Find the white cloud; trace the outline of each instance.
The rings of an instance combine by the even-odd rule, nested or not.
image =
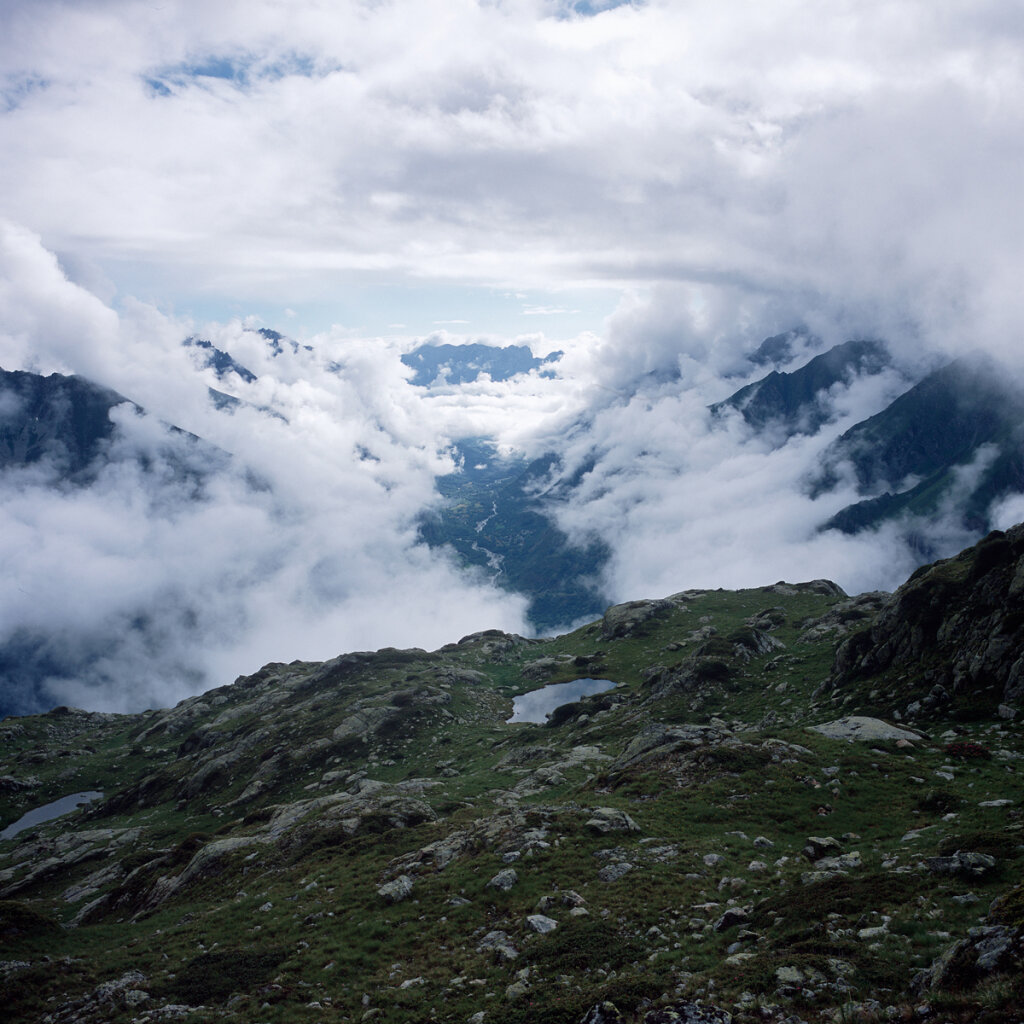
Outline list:
[[[4,474],[0,552],[8,585],[0,598],[1,641],[45,637],[43,662],[53,670],[42,686],[42,702],[120,709],[170,701],[274,660],[325,659],[345,650],[398,646],[436,647],[473,630],[497,626],[525,632],[524,603],[460,572],[446,556],[416,545],[415,515],[433,499],[433,474],[444,469],[443,444],[413,403],[400,401],[409,388],[397,355],[366,342],[339,341],[336,370],[303,349],[273,357],[265,339],[237,323],[220,328],[216,339],[243,353],[261,379],[237,388],[245,401],[273,406],[286,420],[244,406],[231,416],[216,412],[206,397],[206,380],[190,368],[182,327],[140,307],[119,319],[64,278],[53,260],[25,233],[7,232],[2,253],[9,279],[19,284],[5,299],[18,332],[0,337],[0,363],[7,367],[30,351],[40,366],[82,368],[147,406],[148,415],[123,404],[110,414],[117,427],[107,463],[89,487],[69,488],[44,464]],[[173,422],[206,438],[203,446],[167,432],[164,422]]]
[[[1023,153],[1021,34],[998,4],[896,0],[883,10],[848,4],[809,9],[801,0],[776,0],[752,8],[738,0],[623,5],[568,19],[564,3],[407,0],[382,5],[171,0],[158,6],[115,1],[74,4],[11,1],[0,55],[8,111],[0,116],[0,207],[85,266],[90,260],[122,288],[147,300],[273,301],[293,309],[358,285],[365,275],[397,282],[441,280],[540,288],[685,282],[696,293],[798,298],[852,322],[941,333],[958,346],[970,324],[984,328],[971,342],[997,348],[1022,320],[1014,273],[1020,262],[1022,206],[1015,184]]]
[[[428,502],[450,438],[488,433],[535,453],[554,443],[576,464],[596,445],[603,465],[563,524],[613,543],[612,588],[622,598],[795,575],[832,575],[849,588],[895,582],[905,567],[892,536],[875,545],[813,532],[826,510],[793,490],[822,440],[800,439],[768,453],[733,427],[709,432],[702,409],[746,380],[742,357],[767,335],[803,322],[828,344],[862,335],[888,338],[904,366],[921,370],[939,354],[984,349],[1021,364],[1024,203],[1018,181],[1024,157],[1024,30],[1011,5],[988,0],[815,5],[799,0],[566,4],[563,0],[395,0],[392,4],[244,1],[7,0],[0,49],[0,299],[0,362],[4,367],[84,373],[232,452],[273,484],[271,494],[252,493],[230,475],[201,507],[152,506],[130,471],[90,497],[66,495],[51,507],[28,475],[8,515],[19,587],[38,587],[48,568],[57,615],[124,615],[132,598],[183,616],[191,578],[218,597],[219,614],[191,662],[164,661],[163,694],[182,665],[227,672],[237,662],[452,635],[455,620],[519,627],[522,606],[469,585],[440,559],[413,547],[413,517]],[[415,293],[442,285],[520,298],[515,313],[553,314],[599,288],[622,295],[615,315],[574,336],[523,338],[536,354],[563,348],[559,380],[484,381],[420,395],[397,358],[421,337],[366,337],[351,324],[296,332],[316,350],[272,354],[246,316],[273,306],[304,324],[310,307],[344,310],[347,296],[381,290],[379,324],[429,326],[439,314],[496,340],[483,303],[416,303]],[[215,412],[179,341],[198,331],[261,376],[232,389],[251,406],[273,406],[286,422],[243,407],[232,418]],[[839,396],[843,424],[881,405],[887,378]],[[404,620],[410,640],[389,640],[375,623]],[[124,421],[135,437],[153,421]],[[410,300],[386,307],[405,288]]]

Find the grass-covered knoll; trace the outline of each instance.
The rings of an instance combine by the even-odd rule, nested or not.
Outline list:
[[[125,717],[67,711],[0,722],[0,821],[68,792],[102,789],[103,802],[0,843],[0,970],[11,1021],[160,1021],[173,1011],[184,1021],[579,1021],[595,1003],[610,999],[628,1019],[688,997],[726,1008],[737,1021],[914,1019],[932,1004],[954,1019],[1015,1020],[1020,995],[1011,983],[1020,913],[1022,741],[1018,719],[987,715],[963,721],[942,705],[921,712],[916,739],[848,742],[810,731],[807,726],[880,708],[879,694],[899,681],[885,674],[834,686],[836,644],[875,626],[882,598],[851,598],[822,582],[732,591],[694,591],[610,610],[603,619],[561,637],[531,640],[485,631],[434,652],[389,650],[346,655],[325,664],[278,664],[170,709]],[[582,676],[610,677],[618,687],[563,708],[545,724],[507,725],[516,694]],[[1009,943],[981,977],[972,946],[958,947],[941,985],[921,974],[984,921]]]

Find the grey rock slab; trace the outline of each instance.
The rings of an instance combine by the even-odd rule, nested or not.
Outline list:
[[[802,851],[809,861],[814,862],[826,857],[838,856],[842,851],[842,844],[832,836],[809,836]]]
[[[627,813],[617,808],[605,807],[599,807],[593,809],[591,818],[586,822],[586,826],[592,830],[602,834],[617,831],[641,832],[640,827]]]
[[[991,856],[974,852],[964,852],[958,851],[951,856],[945,857],[931,857],[926,859],[925,864],[930,872],[941,875],[982,876],[995,868],[996,860]]]
[[[412,893],[414,885],[413,880],[408,876],[403,874],[396,879],[378,888],[377,893],[388,903],[398,903],[408,898]]]
[[[506,868],[499,872],[488,881],[487,885],[498,889],[502,891],[509,891],[518,881],[518,873],[512,868]]]
[[[497,954],[502,960],[509,962],[517,958],[519,953],[506,932],[499,930],[493,930],[486,934],[477,947],[477,952],[486,952],[491,951]]]
[[[598,873],[598,878],[602,881],[610,883],[618,880],[633,870],[633,865],[627,862],[619,862],[610,864],[603,868]]]
[[[541,914],[527,916],[526,921],[529,928],[541,935],[550,933],[558,927],[558,922],[551,918]]]
[[[830,738],[849,741],[866,741],[870,742],[892,740],[920,741],[923,737],[919,734],[910,730],[901,728],[879,719],[863,716],[850,716],[807,728]]]

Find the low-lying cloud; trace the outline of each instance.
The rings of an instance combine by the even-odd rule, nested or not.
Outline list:
[[[398,646],[438,646],[472,630],[497,626],[522,632],[524,602],[459,571],[449,557],[416,544],[415,516],[433,499],[432,476],[447,466],[443,451],[410,410],[389,399],[400,388],[411,393],[396,355],[385,361],[373,347],[353,343],[330,368],[310,362],[300,377],[291,350],[274,358],[262,337],[237,326],[223,328],[219,341],[233,340],[251,367],[279,372],[240,389],[248,402],[230,415],[216,411],[206,396],[207,377],[195,373],[181,344],[185,329],[142,309],[136,319],[96,316],[101,336],[47,330],[53,313],[30,308],[40,294],[67,310],[97,310],[51,261],[34,257],[22,269],[22,283],[35,272],[45,277],[4,301],[22,309],[21,331],[0,337],[0,363],[21,359],[48,371],[88,367],[147,408],[146,414],[125,403],[112,411],[116,432],[90,486],[67,486],[57,468],[44,462],[4,473],[0,549],[6,584],[0,609],[0,641],[13,642],[43,676],[34,692],[5,694],[6,707],[66,702],[116,710],[165,703],[275,660],[329,658],[345,650]],[[171,421],[204,438],[204,444],[167,430]]]
[[[454,438],[488,434],[531,455],[558,450],[568,473],[598,455],[573,504],[555,513],[572,534],[603,537],[614,550],[607,586],[616,599],[798,575],[829,575],[849,589],[893,585],[910,567],[895,526],[867,539],[816,533],[816,525],[856,496],[850,488],[811,501],[800,484],[830,433],[769,446],[733,422],[710,427],[705,409],[754,376],[744,359],[763,337],[802,324],[825,345],[863,337],[885,339],[910,380],[950,356],[982,349],[1022,374],[1024,207],[1018,181],[1024,157],[1024,29],[1006,4],[962,0],[809,7],[797,0],[569,4],[563,0],[400,0],[389,4],[174,0],[158,4],[8,0],[0,46],[0,233],[0,362],[6,369],[81,373],[142,403],[150,418],[121,420],[120,445],[150,444],[172,422],[234,456],[194,505],[123,458],[90,491],[50,493],[41,470],[8,477],[3,545],[13,567],[0,632],[24,636],[49,618],[58,637],[85,636],[91,620],[112,638],[106,675],[49,682],[48,700],[102,693],[106,706],[165,699],[274,657],[316,657],[383,643],[436,643],[480,625],[523,628],[522,602],[476,583],[416,543],[415,523]],[[399,360],[444,319],[452,340],[528,343],[536,356],[563,349],[556,381],[529,376],[415,393]],[[881,406],[898,383],[892,374],[836,391],[833,433]],[[614,315],[544,338],[535,312],[581,307],[597,293],[622,296]],[[197,371],[183,337],[203,335],[259,376],[252,384]],[[278,309],[305,346],[275,355],[245,317]],[[147,650],[131,623],[138,603],[166,627],[156,648]],[[521,310],[523,332],[486,322],[487,295]],[[231,416],[211,406],[206,387],[226,389],[244,402]],[[1020,504],[1007,498],[998,515],[1011,518]]]

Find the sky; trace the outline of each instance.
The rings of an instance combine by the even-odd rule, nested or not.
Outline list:
[[[734,288],[751,303],[842,318],[925,329],[972,315],[994,334],[1019,320],[1020,201],[1015,193],[1022,153],[1021,0],[897,0],[889,4],[713,1],[572,4],[566,0],[405,0],[327,3],[316,0],[163,0],[5,0],[0,48],[0,203],[5,216],[37,233],[74,280],[115,304],[134,297],[174,316],[221,321],[252,314],[297,335],[340,326],[360,334],[423,333],[451,321],[483,334],[600,332],[623,298],[662,286],[679,294]]]
[[[194,507],[126,471],[88,494],[54,496],[42,480],[21,479],[4,494],[2,633],[56,620],[72,634],[113,636],[141,605],[173,631],[201,594],[219,612],[154,652],[123,649],[103,671],[53,684],[54,700],[120,709],[179,697],[270,661],[321,657],[388,644],[434,646],[488,625],[525,632],[524,604],[415,544],[415,517],[431,502],[453,438],[487,433],[532,455],[557,446],[571,468],[599,449],[603,468],[558,520],[574,536],[601,536],[613,549],[605,590],[618,601],[695,587],[754,585],[785,577],[830,576],[852,591],[894,586],[911,566],[892,537],[865,544],[816,534],[813,527],[856,496],[847,490],[810,502],[799,485],[828,438],[798,439],[775,450],[733,425],[711,433],[704,408],[754,377],[744,358],[764,337],[804,323],[827,345],[853,337],[885,337],[897,359],[893,372],[834,394],[836,431],[875,411],[936,361],[980,350],[1024,370],[1024,199],[1024,3],[1019,0],[895,0],[891,3],[706,0],[571,3],[567,0],[152,0],[4,0],[0,20],[0,367],[85,374],[144,405],[150,416],[120,422],[124,445],[154,445],[171,422],[222,446],[271,485],[255,498],[240,470]],[[421,343],[482,341],[564,351],[558,380],[488,381],[426,393],[410,386],[398,356]],[[231,417],[215,413],[205,398],[211,375],[196,368],[181,339],[208,337],[261,377],[227,388],[252,405]],[[273,327],[313,348],[274,359],[250,328]]]

